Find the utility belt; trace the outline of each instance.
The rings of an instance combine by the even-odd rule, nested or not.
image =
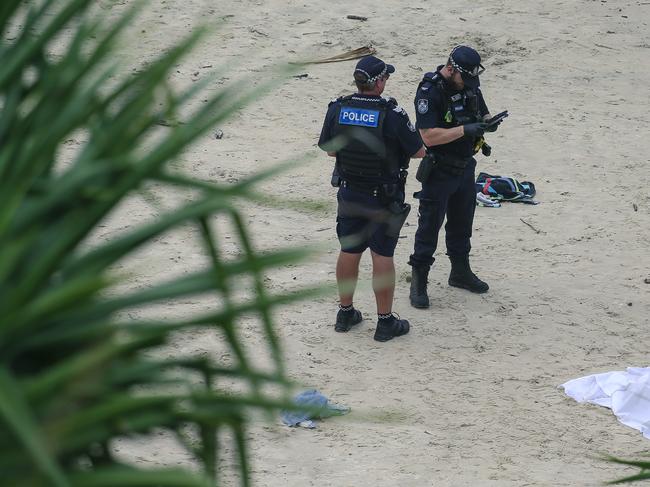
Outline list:
[[[402,202],[405,182],[408,172],[404,169],[400,171],[398,181],[390,183],[377,184],[371,183],[361,183],[349,180],[340,176],[336,167],[332,175],[331,184],[334,187],[341,187],[362,193],[367,194],[380,199],[381,204],[389,205],[393,202]]]
[[[354,191],[370,195],[378,198],[382,196],[383,190],[382,186],[378,185],[370,185],[354,183],[344,179],[340,179],[340,183],[338,187],[349,189]]]
[[[411,210],[411,205],[403,202],[403,182],[387,183],[379,185],[362,184],[351,182],[341,178],[337,174],[333,174],[332,181],[332,185],[336,187],[340,187],[370,195],[378,199],[381,204],[385,206],[385,210],[381,210],[381,214],[372,215],[359,208],[355,212],[354,210],[347,216],[359,216],[366,217],[386,223],[386,228],[385,233],[388,237],[397,238]],[[406,179],[406,171],[402,171],[404,174],[399,177]]]
[[[416,180],[422,183],[427,183],[435,168],[447,174],[454,176],[459,176],[464,174],[465,169],[473,160],[472,156],[463,157],[444,153],[436,153],[428,151],[426,155],[421,161],[416,174]]]

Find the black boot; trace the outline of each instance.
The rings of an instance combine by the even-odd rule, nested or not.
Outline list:
[[[350,330],[353,326],[361,322],[363,318],[360,311],[354,308],[345,311],[341,309],[338,310],[336,319],[335,328],[335,332],[346,332]]]
[[[429,266],[421,267],[412,266],[412,273],[410,289],[410,302],[413,307],[421,309],[429,308],[430,305],[427,293],[427,282],[429,270]]]
[[[395,316],[392,312],[390,315],[380,315],[377,323],[377,327],[374,336],[374,340],[382,342],[386,342],[396,337],[404,335],[408,333],[410,329],[410,325],[408,321]]]
[[[489,288],[488,284],[479,279],[472,271],[469,264],[469,256],[464,256],[460,257],[456,256],[449,256],[451,263],[451,270],[448,282],[450,286],[462,288],[475,293],[483,293],[487,292]]]

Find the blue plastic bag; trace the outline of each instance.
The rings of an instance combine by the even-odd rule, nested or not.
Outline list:
[[[296,395],[293,400],[295,405],[309,410],[302,411],[296,410],[288,411],[284,409],[281,413],[281,418],[284,424],[291,426],[300,426],[308,428],[315,428],[316,424],[313,420],[327,417],[344,415],[350,412],[350,408],[345,406],[330,403],[327,397],[316,390],[307,390]]]

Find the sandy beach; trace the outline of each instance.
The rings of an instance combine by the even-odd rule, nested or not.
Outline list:
[[[203,23],[215,28],[179,66],[170,83],[183,88],[216,71],[219,75],[211,91],[233,82],[259,83],[281,62],[323,58],[371,44],[381,58],[397,67],[384,93],[397,99],[414,121],[413,94],[423,74],[444,62],[450,50],[461,42],[475,47],[483,57],[482,89],[492,114],[508,108],[510,116],[496,133],[488,136],[493,156],[479,157],[478,170],[534,182],[539,206],[506,203],[500,208],[477,208],[472,253],[473,270],[491,285],[488,294],[476,295],[447,286],[449,263],[440,244],[430,278],[431,309],[418,311],[409,305],[407,275],[417,221],[415,160],[407,186],[407,200],[414,205],[396,251],[397,283],[394,310],[411,322],[411,334],[384,344],[372,341],[376,317],[370,281],[370,258],[365,255],[355,305],[364,313],[365,321],[347,335],[332,330],[338,301],[335,292],[288,307],[275,315],[292,379],[352,408],[351,415],[321,421],[317,430],[293,429],[256,419],[251,431],[254,485],[273,487],[334,486],[596,486],[634,471],[601,461],[600,454],[632,457],[650,448],[639,432],[621,425],[607,409],[574,403],[557,387],[567,380],[589,374],[647,365],[650,323],[650,221],[650,169],[648,151],[650,55],[650,2],[617,0],[436,2],[432,1],[331,2],[152,0],[132,27],[120,52],[125,69],[135,69]],[[247,214],[258,249],[313,246],[321,249],[311,260],[269,274],[267,286],[275,292],[318,283],[334,283],[334,263],[339,249],[335,234],[335,190],[329,184],[332,161],[315,146],[329,100],[354,91],[351,74],[356,61],[307,65],[273,90],[221,125],[223,139],[208,134],[174,163],[177,168],[208,181],[231,182],[292,158],[296,166],[261,186],[265,191],[294,202],[311,201],[326,206],[322,211],[251,204]],[[138,287],[201,264],[201,251],[191,233],[179,233],[133,259],[135,272],[129,284]],[[144,465],[184,465],[188,459],[162,437],[160,442],[134,441],[118,445],[120,452]],[[151,208],[136,198],[104,227],[103,239],[151,215]],[[192,351],[228,360],[217,339],[203,332],[175,344],[177,354]],[[242,333],[252,350],[263,345],[255,323],[242,323]],[[166,306],[169,316],[191,312],[207,304],[199,301]],[[119,15],[131,2],[100,2],[107,15]],[[160,194],[163,201],[175,201],[175,194]],[[365,16],[367,21],[347,19],[348,15]],[[234,241],[225,251],[237,252]]]

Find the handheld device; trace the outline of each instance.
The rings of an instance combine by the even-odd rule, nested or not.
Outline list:
[[[504,110],[491,118],[491,119],[487,121],[487,128],[489,128],[499,123],[505,119],[509,114],[508,115],[508,110]]]

